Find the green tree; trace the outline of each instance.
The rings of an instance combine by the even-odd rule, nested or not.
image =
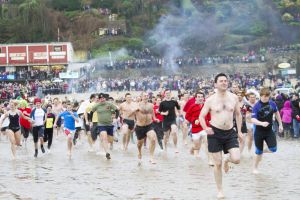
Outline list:
[[[284,13],[281,18],[283,20],[281,21],[288,22],[295,20],[294,19],[294,17],[289,13]]]
[[[127,46],[127,48],[131,50],[136,50],[134,49],[138,50],[141,50],[143,47],[143,42],[144,44],[143,40],[142,40],[138,38],[132,38],[130,39],[129,40]]]
[[[51,3],[51,4],[54,9],[61,10],[69,11],[80,10],[81,8],[81,1],[79,0],[52,0]]]

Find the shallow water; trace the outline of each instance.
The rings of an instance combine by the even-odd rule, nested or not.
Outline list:
[[[156,148],[157,164],[152,166],[148,161],[149,157],[148,150],[143,149],[144,154],[142,167],[137,167],[137,150],[135,145],[130,143],[128,152],[124,153],[121,149],[121,142],[116,143],[112,152],[112,160],[107,161],[102,150],[98,154],[87,151],[88,147],[85,136],[81,138],[81,143],[76,146],[73,152],[74,154],[71,160],[67,159],[66,150],[66,138],[62,135],[53,140],[51,153],[42,154],[40,150],[37,160],[33,156],[33,143],[31,138],[28,142],[26,147],[17,150],[17,159],[12,161],[9,142],[2,136],[0,143],[0,199],[130,199],[216,199],[216,189],[214,181],[212,168],[208,168],[206,155],[202,151],[199,158],[195,158],[190,155],[187,148],[180,144],[180,154],[175,154],[171,144],[167,155]],[[227,199],[300,199],[300,193],[300,141],[282,140],[279,143],[278,153],[265,155],[260,166],[261,175],[251,175],[252,160],[247,152],[244,153],[240,164],[233,167],[228,174],[223,175],[224,191]],[[98,140],[95,148],[99,150]]]

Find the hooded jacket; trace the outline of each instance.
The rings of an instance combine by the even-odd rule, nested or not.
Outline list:
[[[291,123],[292,121],[292,111],[291,104],[290,100],[288,100],[284,102],[284,106],[283,107],[280,111],[280,114],[282,118],[282,122],[285,123]]]

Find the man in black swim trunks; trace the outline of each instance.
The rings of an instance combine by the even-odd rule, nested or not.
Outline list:
[[[142,148],[144,141],[144,140],[147,136],[147,141],[149,141],[150,145],[149,144],[150,152],[150,163],[152,164],[156,164],[155,160],[154,159],[154,153],[156,142],[156,134],[154,130],[153,129],[152,123],[152,119],[157,122],[159,121],[155,116],[153,109],[153,104],[148,102],[148,94],[144,92],[142,94],[142,100],[138,105],[134,112],[137,121],[135,130],[138,141],[138,153],[139,165],[141,164],[142,154]]]
[[[165,90],[165,97],[163,101],[161,103],[159,107],[159,110],[160,114],[164,116],[163,122],[164,138],[164,145],[165,152],[167,149],[167,145],[169,138],[170,135],[173,135],[173,140],[175,148],[175,153],[178,153],[177,144],[177,140],[178,128],[176,124],[176,113],[180,112],[180,108],[179,103],[171,98],[171,91],[169,90]]]
[[[222,151],[231,155],[224,160],[224,171],[228,172],[230,162],[236,164],[240,163],[240,152],[239,147],[238,136],[242,140],[243,136],[241,131],[242,119],[238,102],[238,97],[234,94],[228,91],[228,79],[226,75],[220,72],[215,78],[215,83],[216,93],[211,96],[207,99],[203,108],[200,114],[199,118],[202,128],[207,131],[208,147],[208,151],[213,154],[214,166],[214,174],[218,192],[217,198],[224,198],[223,190],[222,185]],[[210,111],[211,117],[211,122],[210,120],[211,127],[207,127],[205,117]],[[236,121],[238,134],[236,132],[233,127],[233,121],[234,113]]]
[[[134,133],[133,132],[135,125],[135,117],[133,114],[137,107],[137,104],[134,102],[132,102],[132,98],[130,93],[126,93],[125,95],[125,99],[126,101],[121,104],[120,107],[120,113],[123,120],[123,123],[121,128],[121,132],[123,135],[123,150],[125,151],[127,150],[130,138],[130,135]]]

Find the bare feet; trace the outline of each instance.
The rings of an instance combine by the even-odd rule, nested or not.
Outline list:
[[[193,146],[190,150],[190,154],[193,155],[194,155],[194,150]]]
[[[214,166],[214,162],[211,160],[209,160],[208,163],[209,166],[212,167]]]
[[[220,191],[217,196],[217,199],[224,199],[225,197],[223,193],[223,191]]]
[[[138,154],[138,166],[141,166],[142,164],[142,155],[140,154]]]
[[[156,165],[156,162],[153,158],[149,160],[150,163],[154,165],[155,163]]]
[[[71,158],[71,152],[68,152],[67,155],[70,160]]]
[[[255,174],[259,174],[259,173],[258,169],[253,169],[252,173]]]
[[[224,172],[227,173],[228,173],[229,169],[229,164],[227,160],[224,161],[224,165],[223,169],[224,167]]]

